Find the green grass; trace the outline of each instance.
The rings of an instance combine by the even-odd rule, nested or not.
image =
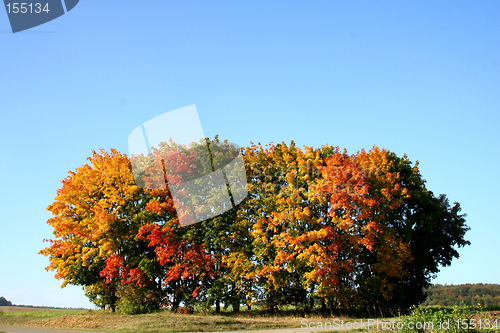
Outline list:
[[[39,310],[28,310],[1,312],[0,316],[9,317],[22,317],[41,318],[45,318],[62,316],[71,315],[77,315],[86,312],[85,310],[61,309],[43,309]]]
[[[300,318],[291,316],[276,317],[272,316],[253,316],[249,313],[242,313],[238,315],[197,313],[191,314],[177,314],[167,310],[149,314],[133,315],[106,312],[98,310],[50,310],[30,309],[16,310],[0,316],[0,325],[24,326],[63,329],[96,330],[115,332],[187,332],[247,330],[258,330],[276,328],[285,328],[300,327]]]

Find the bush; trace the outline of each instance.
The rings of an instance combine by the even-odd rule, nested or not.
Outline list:
[[[194,308],[191,306],[187,306],[183,307],[179,307],[179,308],[175,310],[175,313],[184,314],[193,314],[194,312]]]
[[[118,294],[120,298],[117,303],[118,312],[125,314],[137,314],[150,313],[159,310],[160,306],[157,297],[148,289],[139,287],[135,285],[131,284],[131,285],[120,286]]]
[[[450,332],[459,333],[472,331],[473,324],[478,322],[472,318],[474,315],[483,311],[483,308],[479,305],[474,306],[464,305],[459,307],[455,306],[452,308],[424,308],[414,307],[409,316],[401,317],[398,326],[400,332],[410,332],[415,333],[434,332],[438,333]],[[482,330],[474,330],[477,331],[484,331]]]

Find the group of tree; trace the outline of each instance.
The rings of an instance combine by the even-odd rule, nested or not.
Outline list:
[[[4,298],[5,297],[0,297],[0,306],[12,306],[12,303]]]
[[[463,304],[472,305],[470,306],[479,304],[485,308],[496,307],[500,306],[500,284],[487,284],[479,283],[477,284],[443,285],[437,284],[431,285],[428,289],[428,296],[422,305],[427,306],[459,306]]]
[[[235,157],[235,147],[216,138],[191,145],[188,150],[172,142],[160,144],[149,156],[135,156],[133,163],[142,172],[133,174],[130,157],[115,150],[94,152],[88,162],[64,179],[53,204],[47,208],[54,216],[46,222],[53,228],[55,238],[40,253],[50,258],[48,269],[56,272],[55,278],[64,280],[62,285],[82,285],[87,296],[96,305],[131,313],[150,312],[164,307],[189,309],[195,306],[214,308],[217,313],[225,306],[239,312],[240,307],[261,303],[271,314],[291,304],[301,311],[311,311],[317,304],[323,313],[361,311],[369,315],[382,315],[404,310],[425,300],[425,290],[441,266],[448,266],[458,255],[457,248],[470,244],[464,237],[468,229],[458,203],[450,205],[445,195],[436,196],[426,188],[417,163],[413,164],[406,156],[400,157],[388,150],[375,147],[351,155],[333,146],[299,148],[294,144],[253,144],[241,149],[246,172],[248,195],[241,203],[219,215],[189,226],[181,227],[178,213],[183,202],[173,199],[171,189],[176,183],[211,173]],[[209,209],[211,202],[203,202],[198,209]],[[228,188],[228,192],[234,204],[234,189]]]

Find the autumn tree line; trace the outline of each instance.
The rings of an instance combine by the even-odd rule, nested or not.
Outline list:
[[[422,305],[427,306],[459,306],[463,304],[473,306],[478,304],[486,308],[496,308],[497,311],[500,307],[500,284],[488,284],[478,283],[476,284],[444,285],[436,284],[430,286],[427,291],[428,296]]]
[[[94,152],[85,165],[69,172],[49,209],[53,216],[47,222],[53,229],[54,237],[40,253],[49,259],[47,270],[53,271],[64,287],[69,284],[83,287],[86,295],[95,305],[128,313],[144,313],[167,307],[177,312],[199,307],[219,312],[228,306],[234,311],[257,304],[272,314],[290,305],[303,312],[320,309],[324,314],[358,310],[369,316],[388,315],[425,301],[425,290],[441,266],[448,266],[458,255],[457,249],[470,243],[464,238],[468,228],[458,202],[451,205],[445,195],[435,195],[427,188],[418,168],[406,155],[401,157],[388,150],[375,147],[352,154],[333,146],[299,148],[294,144],[252,144],[237,151],[242,154],[247,178],[248,195],[242,202],[220,215],[192,225],[181,227],[167,179],[168,172],[201,175],[214,171],[214,165],[223,165],[235,156],[235,147],[216,138],[182,148],[172,142],[162,144],[147,157],[138,155],[135,165],[142,165],[141,173],[134,178],[130,157],[115,150]],[[211,156],[209,160],[198,158],[207,146]]]

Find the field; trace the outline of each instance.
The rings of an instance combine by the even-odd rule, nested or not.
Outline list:
[[[264,316],[251,317],[248,313],[243,312],[239,315],[225,314],[220,315],[210,314],[175,314],[168,311],[164,311],[152,314],[130,315],[114,314],[97,310],[78,310],[1,307],[4,315],[0,314],[0,326],[5,325],[53,328],[92,330],[102,330],[114,332],[177,332],[251,330],[257,330],[275,328],[299,328],[301,318],[292,316],[278,316],[274,317]]]
[[[292,314],[285,314],[274,316],[265,315],[258,312],[225,313],[218,315],[208,313],[182,314],[176,314],[166,310],[152,314],[132,315],[127,315],[96,310],[51,309],[19,307],[0,307],[0,326],[18,326],[60,329],[93,330],[116,332],[191,332],[244,331],[283,328],[293,328],[297,331],[304,327],[304,321],[311,325],[303,332],[320,331],[317,329],[326,328],[325,323],[329,322],[331,328],[335,329],[333,324],[342,320],[347,323],[360,323],[361,319],[332,317],[326,318],[315,316],[299,317]],[[439,323],[448,320],[452,325],[459,319],[461,325],[471,325],[472,322],[479,323],[487,318],[489,323],[500,321],[500,311],[489,311],[476,307],[427,307],[415,309],[411,316],[405,317],[379,320],[388,324],[383,331],[417,332],[417,330],[404,330],[390,329],[389,323],[401,319],[401,323],[433,323],[434,329],[424,332],[470,332],[466,329],[439,329]],[[354,329],[353,332],[381,332],[371,327],[371,329]],[[499,331],[497,327],[488,329],[474,330],[476,332],[495,332]],[[323,323],[323,327],[317,325]]]

